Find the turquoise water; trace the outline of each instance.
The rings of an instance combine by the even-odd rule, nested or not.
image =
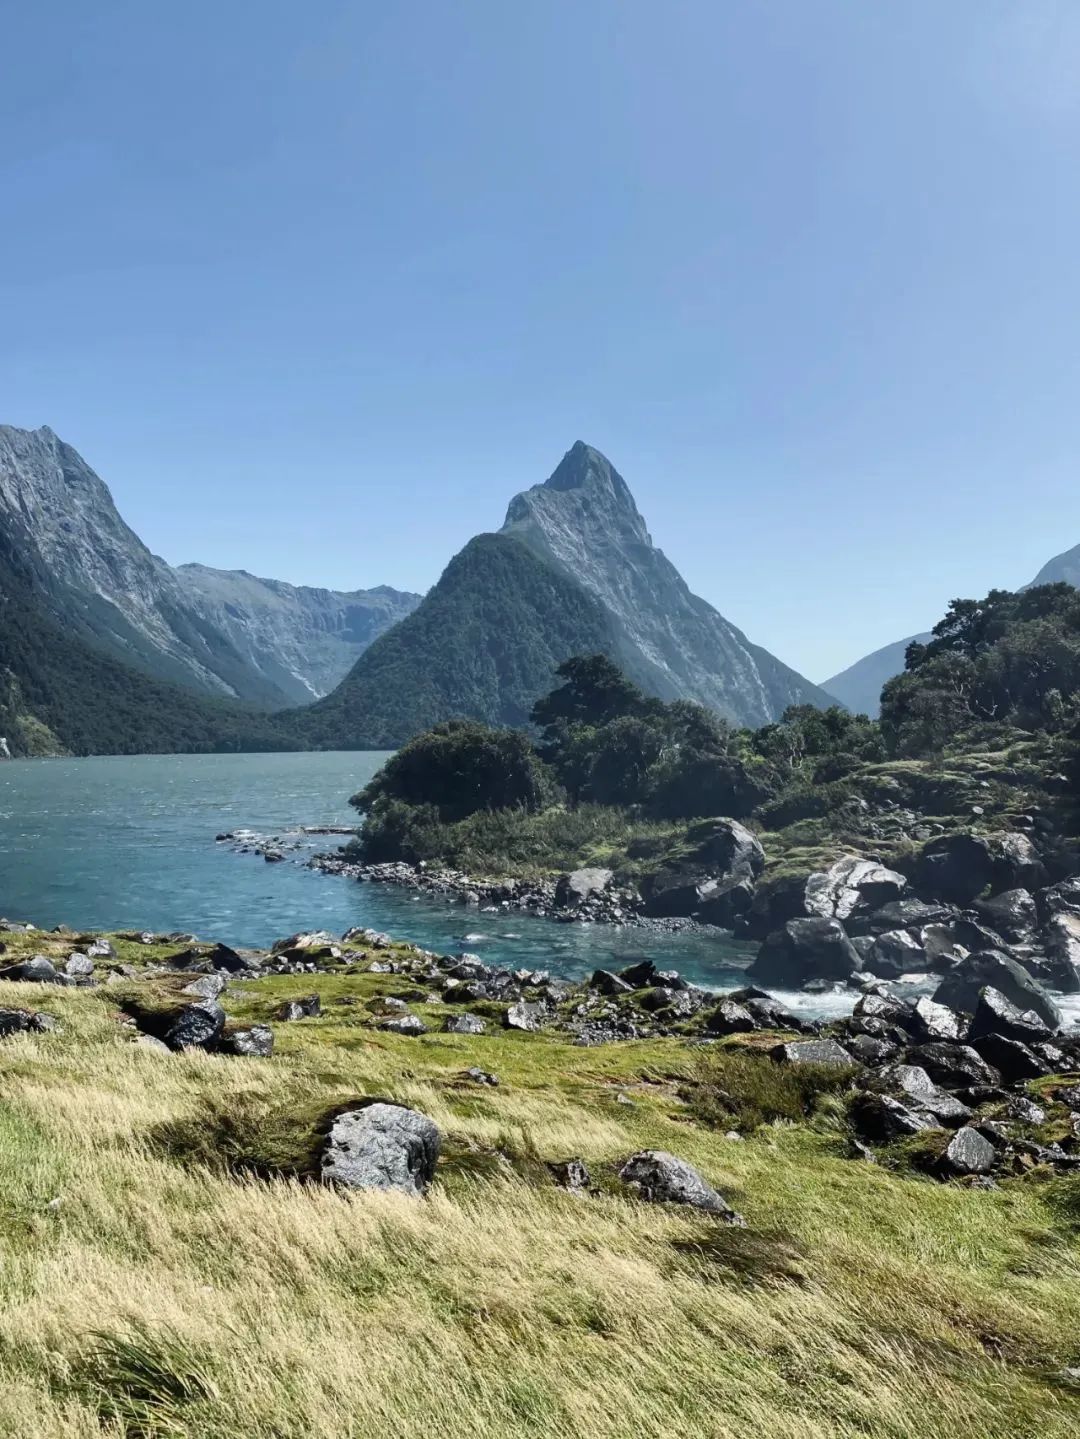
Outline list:
[[[696,982],[716,988],[740,984],[747,951],[718,935],[657,935],[634,929],[560,924],[519,914],[484,915],[388,886],[365,884],[308,870],[296,857],[275,865],[215,843],[216,833],[246,828],[276,834],[300,825],[343,825],[357,819],[346,803],[386,758],[380,752],[258,755],[106,757],[76,760],[22,760],[0,764],[0,914],[46,927],[65,922],[75,928],[181,930],[243,946],[261,946],[300,930],[370,926],[439,951],[470,949],[495,964],[546,968],[569,978],[646,955],[665,968],[677,968]],[[340,837],[311,837],[308,848],[333,849]]]

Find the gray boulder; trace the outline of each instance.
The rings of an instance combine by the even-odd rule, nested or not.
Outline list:
[[[227,981],[221,974],[207,974],[201,976],[184,987],[181,992],[185,994],[208,1000],[215,1000],[223,993],[227,986]]]
[[[990,886],[994,873],[994,862],[989,841],[966,832],[941,836],[928,842],[920,853],[917,864],[915,882],[920,894],[947,902],[966,905],[971,903]]]
[[[355,1189],[395,1190],[416,1197],[424,1195],[433,1178],[441,1147],[441,1133],[432,1120],[418,1111],[390,1102],[377,1101],[337,1116],[330,1128],[321,1161],[321,1175],[325,1181]]]
[[[251,1057],[268,1058],[272,1056],[274,1043],[273,1031],[267,1025],[254,1025],[249,1028],[232,1032],[223,1041],[222,1048],[238,1057]]]
[[[758,1027],[753,1015],[742,1005],[730,999],[723,999],[706,1018],[706,1027],[709,1033],[720,1036],[754,1031]]]
[[[812,873],[806,883],[806,904],[808,912],[819,917],[845,920],[858,910],[873,910],[900,899],[907,885],[906,877],[874,860],[848,856],[837,861],[827,871]]]
[[[579,869],[559,877],[555,891],[555,903],[562,908],[576,908],[595,896],[604,893],[609,887],[613,878],[613,873],[610,869],[595,867]]]
[[[923,996],[915,1004],[911,1025],[913,1032],[921,1041],[960,1041],[966,1036],[967,1022],[952,1009]]]
[[[831,1038],[785,1042],[770,1050],[771,1057],[778,1062],[790,1064],[813,1064],[839,1067],[853,1065],[852,1055],[839,1042]]]
[[[971,1110],[933,1082],[927,1072],[919,1066],[899,1064],[880,1070],[875,1077],[875,1086],[898,1097],[904,1104],[931,1115],[942,1124],[949,1125],[964,1123],[971,1116]]]
[[[444,1025],[444,1032],[466,1035],[476,1035],[483,1034],[486,1029],[485,1021],[477,1016],[469,1013],[464,1013],[448,1018]]]
[[[506,1013],[504,1021],[505,1027],[528,1032],[534,1032],[540,1029],[547,1015],[547,1011],[544,1005],[523,1000],[510,1005]]]
[[[943,1168],[948,1172],[958,1176],[985,1175],[990,1173],[996,1163],[996,1150],[989,1140],[972,1127],[964,1125],[950,1140],[943,1157]]]
[[[381,1020],[377,1026],[379,1030],[408,1037],[417,1037],[427,1032],[427,1026],[419,1016],[412,1014],[407,1014]]]
[[[81,980],[89,979],[94,974],[95,966],[93,959],[85,953],[75,952],[69,956],[64,965],[64,973],[70,978]]]
[[[856,1095],[851,1106],[851,1119],[856,1132],[863,1138],[872,1142],[887,1143],[931,1129],[940,1127],[933,1116],[918,1110],[889,1095],[863,1091]]]
[[[975,909],[982,922],[1007,941],[1019,942],[1030,936],[1037,923],[1037,912],[1035,899],[1028,889],[1018,888],[1004,891],[987,900],[977,903]]]
[[[847,980],[860,969],[859,957],[840,922],[834,919],[807,918],[790,920],[785,926],[768,937],[747,972],[748,977],[766,986],[796,988],[811,980]]]
[[[645,878],[641,885],[645,914],[656,917],[697,916],[706,922],[728,927],[751,906],[755,881],[764,868],[765,856],[760,843],[752,833],[737,821],[725,817],[700,821],[688,831],[686,851]]]
[[[906,1063],[923,1068],[934,1083],[946,1089],[966,1089],[976,1086],[992,1087],[998,1085],[1001,1077],[971,1045],[931,1040],[911,1048],[906,1052]]]
[[[1047,955],[1046,972],[1048,982],[1064,993],[1080,993],[1080,914],[1066,911],[1054,915],[1049,918],[1042,932],[1042,940]]]
[[[651,1150],[637,1152],[627,1160],[619,1171],[619,1179],[636,1191],[641,1199],[650,1202],[684,1205],[710,1214],[728,1223],[742,1226],[745,1222],[692,1165],[668,1152]]]
[[[1050,1037],[1051,1031],[1034,1010],[1022,1010],[1011,1003],[1001,992],[988,985],[981,991],[969,1031],[969,1036],[973,1042],[989,1034],[997,1034],[1028,1044],[1037,1043]]]
[[[1048,1076],[1054,1070],[1033,1049],[1023,1042],[994,1032],[972,1039],[972,1045],[984,1059],[989,1064],[999,1071],[1003,1079],[1009,1082],[1016,1082]]]
[[[936,1002],[965,1013],[974,1014],[982,990],[989,985],[999,991],[1020,1010],[1033,1010],[1053,1030],[1061,1029],[1062,1016],[1046,989],[1015,959],[999,950],[984,950],[970,955],[945,976],[932,997]]]
[[[221,1037],[226,1021],[225,1011],[214,1001],[202,1001],[185,1007],[173,1018],[163,1036],[165,1042],[171,1050],[176,1051],[191,1048],[209,1049],[213,1047]]]
[[[918,940],[907,930],[887,931],[878,936],[862,954],[863,966],[868,972],[881,978],[896,979],[906,973],[920,972],[929,968],[929,959],[925,950]]]

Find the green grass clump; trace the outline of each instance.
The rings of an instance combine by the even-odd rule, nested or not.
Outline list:
[[[760,1054],[719,1047],[702,1053],[694,1078],[684,1091],[689,1109],[697,1120],[715,1127],[750,1132],[764,1124],[799,1121],[812,1114],[822,1096],[840,1091],[849,1085],[855,1069],[815,1064],[779,1064]]]

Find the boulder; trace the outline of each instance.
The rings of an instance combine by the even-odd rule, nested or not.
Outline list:
[[[686,850],[643,879],[641,887],[645,914],[656,917],[698,916],[707,922],[728,926],[751,906],[755,880],[764,868],[765,854],[757,838],[739,822],[725,817],[701,821],[688,830]]]
[[[522,1031],[534,1032],[540,1029],[547,1015],[546,1006],[522,1000],[510,1005],[506,1013],[504,1021],[505,1027]]]
[[[845,1047],[855,1062],[871,1068],[877,1068],[895,1061],[900,1047],[894,1042],[887,1039],[864,1034],[857,1034],[846,1041]]]
[[[868,931],[873,934],[900,929],[919,929],[928,925],[948,922],[956,913],[951,906],[939,903],[929,903],[914,897],[908,897],[885,904],[868,916],[865,922]]]
[[[1010,1083],[1047,1076],[1053,1072],[1052,1067],[1048,1064],[1025,1043],[997,1033],[990,1033],[972,1040],[972,1045],[987,1062],[999,1071],[1003,1079]]]
[[[984,1086],[991,1087],[1000,1084],[1000,1076],[971,1045],[932,1040],[910,1048],[905,1055],[906,1063],[923,1068],[935,1084],[949,1090]]]
[[[872,991],[861,996],[854,1007],[853,1016],[858,1019],[879,1019],[890,1025],[905,1027],[912,1022],[914,1011],[910,1004],[894,996],[887,994],[879,994]]]
[[[2,978],[23,982],[56,984],[63,981],[51,960],[44,956],[36,955],[26,960],[13,964],[2,971]]]
[[[758,1025],[749,1010],[731,999],[724,999],[706,1017],[706,1028],[710,1034],[721,1036],[754,1031]]]
[[[589,988],[607,996],[611,997],[632,992],[633,986],[624,979],[607,970],[597,969],[589,981]]]
[[[968,833],[938,836],[923,847],[916,864],[915,884],[921,895],[947,902],[963,905],[970,904],[990,886],[994,875],[994,860],[988,840]]]
[[[184,1007],[173,1017],[163,1036],[165,1042],[171,1050],[176,1051],[191,1048],[209,1049],[213,1047],[221,1036],[226,1022],[225,1012],[216,1002],[204,1000]]]
[[[875,1086],[900,1098],[908,1106],[928,1113],[941,1123],[947,1125],[963,1123],[971,1116],[970,1109],[934,1083],[927,1072],[919,1066],[900,1064],[882,1069],[875,1077]]]
[[[917,1038],[923,1041],[962,1041],[967,1033],[967,1022],[951,1008],[923,996],[916,1002],[910,1027]]]
[[[992,885],[995,893],[1018,888],[1033,890],[1045,885],[1047,876],[1040,854],[1030,837],[1026,833],[1010,832],[997,837],[992,847],[993,870]]]
[[[329,1130],[321,1161],[321,1176],[325,1181],[355,1189],[395,1190],[414,1197],[423,1195],[432,1181],[441,1147],[441,1133],[432,1120],[418,1111],[390,1102],[376,1101],[338,1115]]]
[[[209,1000],[215,1000],[223,993],[227,986],[227,980],[220,974],[207,974],[201,976],[184,987],[181,992],[186,995]]]
[[[321,1002],[317,993],[303,998],[285,1001],[276,1012],[275,1017],[280,1020],[287,1021],[299,1020],[305,1017],[314,1017],[321,1014]]]
[[[1008,941],[1019,942],[1030,936],[1037,924],[1037,911],[1034,896],[1026,889],[1018,888],[1004,891],[987,900],[977,902],[975,909],[980,918],[992,931]]]
[[[741,1225],[745,1222],[689,1163],[667,1152],[651,1150],[637,1152],[627,1160],[619,1171],[619,1179],[636,1191],[641,1199],[650,1202],[684,1205],[710,1214],[728,1223]]]
[[[1070,914],[1080,915],[1080,874],[1038,891],[1036,898],[1039,913],[1044,922],[1059,914]]]
[[[557,1187],[579,1194],[584,1193],[590,1188],[592,1182],[590,1173],[584,1161],[577,1156],[565,1161],[549,1163],[548,1168]]]
[[[379,1030],[408,1037],[416,1037],[427,1033],[427,1026],[419,1016],[412,1014],[408,1014],[381,1020],[377,1026]]]
[[[1010,1002],[1002,993],[991,986],[986,986],[980,994],[968,1035],[973,1043],[987,1034],[998,1034],[1030,1045],[1049,1038],[1051,1031],[1034,1010],[1021,1010]]]
[[[904,974],[923,971],[929,967],[928,957],[922,945],[906,930],[887,931],[878,936],[863,954],[863,967],[870,973],[886,979],[897,979]]]
[[[209,961],[213,969],[225,971],[229,973],[238,973],[253,966],[250,960],[245,958],[235,950],[224,944],[215,945],[209,956]]]
[[[1063,993],[1080,993],[1080,913],[1065,911],[1053,915],[1048,919],[1042,933],[1042,941],[1047,955],[1046,968],[1047,981]]]
[[[888,1143],[929,1129],[940,1128],[933,1116],[919,1111],[888,1095],[865,1091],[856,1094],[850,1109],[852,1123],[857,1133],[870,1142]]]
[[[874,860],[848,856],[837,861],[827,871],[812,873],[806,882],[805,895],[808,913],[819,917],[845,920],[858,910],[874,910],[885,904],[899,900],[907,886],[905,877]]]
[[[7,1037],[14,1034],[31,1032],[42,1033],[53,1027],[52,1017],[28,1010],[16,1008],[0,1008],[0,1037]]]
[[[1061,1013],[1043,986],[1029,974],[1017,960],[999,950],[985,950],[971,954],[946,975],[933,995],[935,1001],[965,1013],[974,1014],[982,990],[989,985],[1001,992],[1011,1003],[1021,1010],[1033,1009],[1050,1029],[1058,1030],[1062,1023]]]
[[[853,1062],[852,1055],[837,1040],[830,1038],[786,1042],[777,1046],[769,1051],[772,1058],[778,1062],[790,1064],[813,1064],[840,1067],[850,1067]]]
[[[64,965],[64,973],[70,978],[81,980],[89,979],[95,973],[95,965],[93,959],[81,952],[74,952],[69,956]]]
[[[250,1057],[269,1058],[273,1055],[274,1039],[273,1032],[269,1026],[256,1024],[246,1029],[234,1031],[224,1037],[221,1047],[227,1052],[239,1057]]]
[[[618,972],[618,977],[633,989],[650,989],[664,983],[655,964],[651,959],[645,958],[626,967]],[[676,987],[671,984],[665,987]]]
[[[487,1028],[484,1020],[475,1015],[467,1013],[463,1013],[448,1018],[444,1025],[444,1032],[466,1035],[476,1035],[483,1034]]]
[[[811,979],[846,980],[860,968],[859,957],[840,922],[834,919],[807,918],[790,920],[781,930],[776,931],[765,941],[747,972],[748,977],[765,985],[796,989]]]
[[[556,883],[555,894],[555,902],[561,908],[577,908],[595,896],[604,893],[610,886],[614,876],[610,869],[594,867],[580,869],[561,875]]]
[[[942,1166],[947,1172],[958,1176],[981,1175],[989,1174],[996,1163],[996,1152],[993,1144],[975,1129],[969,1126],[963,1126],[952,1137],[944,1153]]]
[[[471,1067],[464,1071],[462,1077],[469,1082],[491,1087],[498,1087],[500,1081],[497,1075],[484,1070],[478,1067]]]

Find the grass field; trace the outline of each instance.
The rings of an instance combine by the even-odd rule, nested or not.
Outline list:
[[[5,984],[5,1002],[45,1009],[62,1020],[60,1032],[0,1040],[0,1434],[18,1439],[161,1435],[289,1439],[427,1436],[467,1439],[642,1439],[652,1435],[753,1439],[1070,1439],[1080,1432],[1080,1395],[1059,1373],[1080,1359],[1080,1192],[1074,1182],[1032,1176],[985,1193],[846,1159],[840,1099],[827,1095],[810,1121],[764,1125],[739,1142],[695,1117],[701,1053],[676,1040],[581,1048],[537,1034],[400,1037],[372,1030],[364,1002],[393,976],[277,978],[234,986],[224,1002],[237,1017],[265,1018],[284,997],[323,991],[324,1017],[279,1025],[273,1060],[157,1054],[135,1044],[115,1005],[120,987],[78,991]],[[427,1200],[334,1191],[299,1177],[317,1115],[358,1095],[382,1095],[417,1106],[439,1123],[446,1140],[439,1174]],[[749,1221],[745,1231],[628,1198],[614,1179],[618,1162],[641,1147],[665,1148],[691,1161]],[[544,1164],[574,1155],[589,1163],[598,1191],[582,1198],[553,1187]],[[462,1083],[460,1072],[474,1063],[500,1074],[497,1090]]]

